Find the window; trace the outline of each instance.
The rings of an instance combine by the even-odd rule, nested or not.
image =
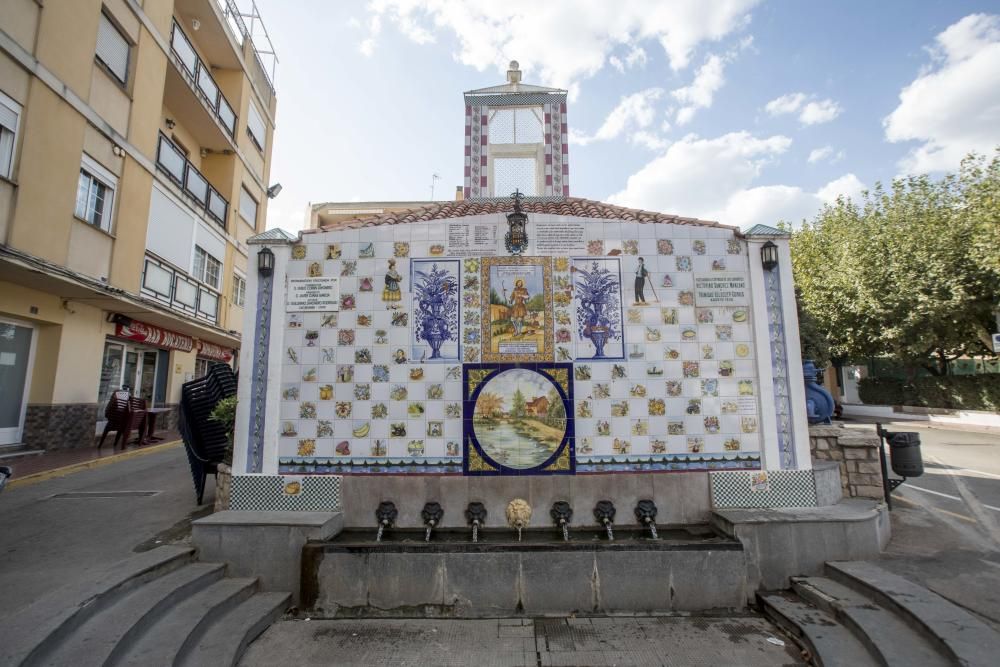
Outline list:
[[[535,196],[537,192],[536,159],[527,157],[498,157],[493,160],[493,179],[495,196],[505,196],[509,193],[513,193],[516,189],[526,196]]]
[[[256,228],[258,204],[256,200],[252,197],[245,187],[241,187],[239,211],[244,220],[253,227]]]
[[[266,140],[266,127],[263,119],[253,102],[251,101],[248,108],[247,133],[258,149],[263,150]]]
[[[11,178],[16,138],[22,106],[1,92],[0,93],[0,177]]]
[[[233,292],[232,296],[233,304],[240,307],[243,307],[245,302],[246,284],[246,279],[238,274],[234,273],[233,284]]]
[[[199,246],[195,246],[194,268],[193,273],[195,278],[207,284],[218,290],[222,263]]]
[[[119,82],[123,84],[127,83],[130,46],[128,41],[103,12],[100,17],[96,53],[97,59],[104,64]]]
[[[492,111],[489,120],[488,136],[490,144],[522,144],[541,143],[543,139],[543,114],[541,108],[537,107],[529,108],[500,108]]]
[[[110,232],[115,190],[117,185],[117,178],[106,169],[88,156],[84,155],[82,161],[79,178],[75,210],[74,214],[80,219],[105,231]]]

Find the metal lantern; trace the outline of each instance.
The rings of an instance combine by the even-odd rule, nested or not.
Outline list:
[[[770,241],[766,241],[761,248],[761,257],[762,267],[769,272],[778,266],[778,249],[777,245]]]
[[[514,211],[507,215],[509,229],[505,237],[505,241],[506,249],[513,255],[520,255],[528,248],[528,237],[526,229],[527,219],[527,215],[521,210],[521,201],[523,194],[516,190],[511,196],[514,202]]]
[[[263,247],[258,253],[258,273],[263,276],[268,276],[272,275],[274,268],[275,254],[267,247]]]

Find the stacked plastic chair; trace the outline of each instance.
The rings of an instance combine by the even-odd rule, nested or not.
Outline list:
[[[221,400],[236,394],[237,384],[235,375],[228,365],[218,364],[211,367],[204,377],[182,384],[179,425],[191,469],[198,505],[202,504],[207,475],[216,473],[218,464],[224,460],[228,444],[227,425],[210,418],[212,411]]]
[[[136,427],[130,421],[130,400],[131,396],[129,390],[115,390],[109,397],[105,410],[106,425],[98,444],[98,450],[102,447],[109,432],[116,431],[112,449],[116,449],[120,440],[123,448],[127,443],[131,430]]]

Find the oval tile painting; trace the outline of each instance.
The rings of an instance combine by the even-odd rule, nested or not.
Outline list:
[[[516,469],[530,469],[542,464],[558,451],[566,432],[566,412],[557,388],[546,376],[527,369],[511,369],[498,374],[487,382],[478,395],[473,415],[473,431],[480,447],[485,454],[501,465]]]

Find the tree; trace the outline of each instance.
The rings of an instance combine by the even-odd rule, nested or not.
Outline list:
[[[565,407],[558,392],[554,389],[548,391],[548,405],[546,417],[546,423],[549,425],[562,425],[565,423],[566,415]]]
[[[895,179],[887,192],[880,184],[872,191],[864,193],[860,204],[841,197],[791,236],[792,258],[803,309],[830,342],[833,355],[851,357],[891,355],[911,367],[923,366],[935,374],[946,374],[949,360],[965,354],[992,355],[988,334],[995,329],[994,314],[1000,282],[1000,184],[1000,148],[990,163],[972,154],[964,160],[960,172],[935,181],[925,175]]]
[[[525,417],[525,405],[526,405],[524,396],[519,387],[518,387],[512,397],[512,405],[510,415],[512,418],[519,419]]]

